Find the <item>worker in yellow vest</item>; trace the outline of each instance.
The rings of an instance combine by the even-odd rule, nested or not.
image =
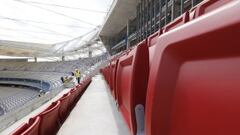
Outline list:
[[[79,69],[76,69],[75,71],[75,75],[76,79],[78,82],[79,83],[80,83],[81,73]]]

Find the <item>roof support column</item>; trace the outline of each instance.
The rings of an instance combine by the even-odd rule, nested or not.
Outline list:
[[[92,50],[89,50],[88,55],[89,58],[92,58]]]
[[[37,62],[37,57],[34,57],[34,62]]]
[[[126,42],[126,48],[127,50],[130,46],[129,38],[130,34],[130,20],[128,20],[127,23],[127,31],[126,35],[127,35],[126,40],[127,44]]]
[[[140,8],[140,4],[138,4],[137,9],[137,38],[139,43],[141,40],[141,35],[140,37],[141,33],[141,17]]]
[[[162,19],[162,0],[159,0],[159,29],[163,28],[162,27],[161,21]]]
[[[65,56],[62,56],[62,61],[65,61]]]

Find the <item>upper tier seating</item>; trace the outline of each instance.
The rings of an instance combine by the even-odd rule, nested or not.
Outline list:
[[[45,72],[54,72],[65,73],[69,73],[75,70],[76,69],[80,69],[82,72],[83,73],[96,63],[102,60],[103,59],[102,56],[98,56],[100,57],[86,58],[77,60],[69,61],[50,62],[0,62],[0,71],[20,71]]]

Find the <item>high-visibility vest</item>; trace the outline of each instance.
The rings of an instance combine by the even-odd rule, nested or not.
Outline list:
[[[81,75],[80,70],[77,70],[75,73],[75,77],[80,77],[80,73]]]

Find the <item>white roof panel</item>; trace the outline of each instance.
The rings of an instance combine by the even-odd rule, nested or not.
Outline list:
[[[83,40],[85,35],[89,37],[89,34],[85,34],[94,30],[100,26],[103,22],[109,8],[113,0],[92,0],[88,1],[84,0],[42,0],[0,0],[0,42],[0,47],[1,51],[5,52],[10,50],[4,50],[7,48],[12,48],[13,50],[26,49],[23,47],[30,46],[34,48],[39,48],[43,49],[55,46],[60,43],[74,39],[80,36]],[[71,50],[71,48],[78,48],[82,45],[79,43],[77,44],[68,44],[68,50]],[[33,50],[31,55],[36,55]],[[18,55],[17,53],[12,55]]]

